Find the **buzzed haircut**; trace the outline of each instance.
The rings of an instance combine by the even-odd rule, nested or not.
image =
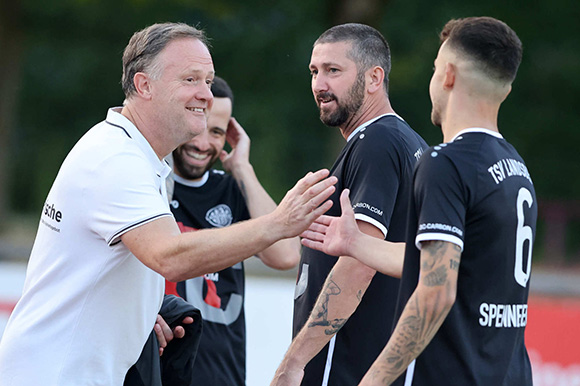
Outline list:
[[[211,91],[214,97],[221,98],[229,98],[231,101],[233,106],[234,97],[233,92],[227,82],[222,78],[218,76],[215,76],[211,87]]]
[[[209,48],[209,43],[203,31],[184,23],[158,23],[147,27],[140,31],[134,33],[124,51],[123,58],[123,71],[121,83],[126,99],[136,92],[134,81],[135,74],[139,72],[146,72],[155,79],[160,76],[161,69],[156,67],[158,54],[170,43],[175,40],[183,38],[194,38],[199,40]]]
[[[468,17],[470,18],[454,19],[449,21],[444,27],[440,35],[441,45],[444,41],[452,48],[466,55],[480,64],[484,72],[494,79],[501,82],[510,83],[515,79],[522,56],[522,43],[514,31],[506,23],[491,17]]]
[[[364,72],[374,66],[380,66],[385,71],[384,84],[384,88],[388,93],[389,75],[391,68],[391,57],[389,45],[386,40],[380,32],[374,28],[367,25],[356,23],[347,23],[332,27],[326,31],[315,41],[314,46],[318,44],[343,42],[345,41],[352,42],[352,49],[347,53],[348,57],[356,63],[359,74]]]

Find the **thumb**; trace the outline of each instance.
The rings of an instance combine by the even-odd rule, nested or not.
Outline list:
[[[222,150],[219,157],[222,162],[227,159],[229,155],[227,151],[223,150]]]
[[[341,211],[343,215],[347,214],[350,215],[354,215],[351,202],[349,198],[349,193],[350,193],[349,189],[344,189],[342,192],[340,197]]]

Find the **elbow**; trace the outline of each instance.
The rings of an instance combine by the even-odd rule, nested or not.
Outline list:
[[[263,256],[259,256],[264,263],[271,268],[284,271],[289,270],[295,268],[298,264],[300,259],[300,255],[296,252],[297,253],[288,253],[278,256],[274,259],[268,259]]]
[[[167,280],[173,282],[179,282],[187,279],[183,274],[182,270],[177,269],[178,265],[172,263],[171,259],[167,257],[157,259],[157,265],[154,270],[162,276]]]

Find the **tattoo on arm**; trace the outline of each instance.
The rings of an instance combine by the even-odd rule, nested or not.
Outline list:
[[[308,327],[315,327],[317,326],[330,327],[324,330],[326,335],[333,335],[339,331],[346,322],[348,320],[343,318],[328,320],[328,304],[331,296],[337,296],[342,292],[340,287],[332,280],[332,272],[328,279],[327,284],[323,290],[317,303],[320,303],[317,308],[312,311],[312,322],[308,324]]]
[[[450,259],[450,269],[451,269],[455,271],[459,271],[459,260],[455,259]]]
[[[338,319],[328,320],[328,304],[331,296],[338,296],[341,292],[340,288],[330,277],[321,297],[323,300],[319,307],[313,311],[312,316],[314,321],[309,324],[309,327],[322,326],[329,327],[331,328],[325,329],[325,334],[330,335],[334,334],[343,326],[347,319]]]
[[[447,297],[454,283],[448,281],[450,270],[458,271],[461,253],[461,249],[456,245],[448,242],[438,241],[423,244],[421,256],[421,284],[429,289],[429,298],[424,297],[422,292],[415,291],[408,302],[389,342],[369,372],[370,377],[384,383],[393,382],[407,367],[425,348],[435,335],[450,311],[450,305]]]

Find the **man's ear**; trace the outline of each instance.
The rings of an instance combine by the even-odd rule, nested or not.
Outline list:
[[[444,89],[448,90],[453,88],[455,83],[457,68],[453,63],[446,63],[445,68],[445,75],[443,81],[443,85]]]
[[[367,71],[367,74],[369,81],[367,88],[369,93],[374,93],[383,88],[383,83],[385,75],[383,68],[379,66],[375,66]]]
[[[151,81],[150,77],[146,74],[142,72],[137,72],[134,77],[133,80],[135,87],[137,95],[143,98],[147,99],[151,99]]]

